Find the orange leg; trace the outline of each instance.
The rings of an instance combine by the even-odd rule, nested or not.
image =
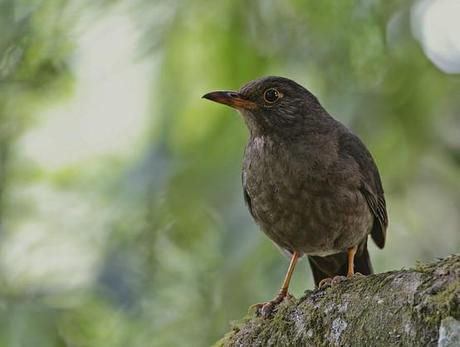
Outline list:
[[[287,295],[290,283],[297,261],[299,257],[299,254],[295,251],[292,255],[288,269],[288,270],[285,276],[279,295],[283,295],[285,296]]]
[[[348,260],[348,266],[347,277],[353,277],[354,273],[355,275],[354,268],[354,258],[357,251],[358,246],[353,246],[355,247],[352,247],[347,250]]]
[[[259,304],[252,305],[251,307],[255,307],[259,309],[262,316],[269,316],[273,309],[276,305],[283,301],[283,300],[288,294],[289,285],[297,262],[299,257],[299,252],[293,252],[288,269],[286,274],[281,288],[279,292],[276,297],[272,300],[268,302]]]
[[[359,273],[355,273],[354,268],[354,258],[358,248],[358,246],[354,246],[347,249],[347,278],[351,278],[355,276],[356,275],[362,275]],[[318,285],[318,288],[322,288],[337,284],[345,280],[346,279],[344,276],[338,275],[331,278],[325,278],[320,281]]]

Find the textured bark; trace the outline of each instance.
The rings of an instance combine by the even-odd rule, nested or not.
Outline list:
[[[307,291],[304,296],[298,299],[291,298],[282,303],[272,317],[264,319],[253,314],[235,325],[231,331],[214,345],[220,347],[237,346],[241,347],[250,346],[268,347],[273,346],[436,346],[449,347],[460,346],[460,255],[450,256],[430,265],[417,265],[415,269],[395,271],[379,274],[340,283],[333,287],[322,290]]]

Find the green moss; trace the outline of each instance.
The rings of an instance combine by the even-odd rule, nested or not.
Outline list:
[[[424,322],[436,329],[439,325],[441,320],[447,317],[451,316],[456,318],[460,318],[460,279],[458,275],[460,272],[460,264],[458,256],[450,256],[434,264],[423,265],[423,271],[431,276],[428,278],[437,278],[437,282],[432,283],[442,283],[433,285],[430,281],[427,281],[428,284],[420,294],[424,297],[423,304],[423,309],[419,314]]]
[[[427,273],[431,272],[431,268],[424,263],[423,262],[417,261],[415,266],[414,269],[416,271],[422,273]]]
[[[454,281],[447,285],[444,289],[429,297],[429,303],[435,308],[431,314],[426,316],[427,321],[434,321],[437,323],[443,319],[449,316],[456,318],[460,317],[460,311],[458,303],[456,303],[456,298],[460,298],[460,278],[459,280]]]
[[[214,344],[210,347],[223,347],[227,345],[227,344],[235,334],[237,332],[232,330],[224,335],[224,337],[219,340]]]
[[[460,256],[446,258],[435,263],[426,265],[418,264],[416,270],[401,270],[350,280],[328,289],[311,291],[299,299],[288,299],[280,305],[275,315],[267,319],[252,315],[235,324],[233,330],[216,343],[213,347],[236,346],[295,346],[304,345],[309,346],[354,345],[358,340],[361,345],[387,346],[392,345],[413,345],[420,342],[429,345],[437,341],[440,321],[448,316],[459,317],[460,295]]]
[[[212,345],[211,347],[222,347],[227,346],[234,336],[239,332],[241,328],[247,326],[248,323],[254,319],[256,319],[256,316],[254,310],[249,310],[246,316],[244,317],[240,320],[231,321],[230,324],[231,330],[225,334],[222,338]]]

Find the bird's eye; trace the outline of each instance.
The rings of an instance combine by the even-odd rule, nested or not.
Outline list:
[[[264,94],[264,99],[269,103],[273,103],[281,97],[281,94],[276,89],[273,88],[267,89]]]

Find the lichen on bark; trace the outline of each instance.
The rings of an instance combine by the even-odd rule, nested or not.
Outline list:
[[[266,318],[258,317],[253,313],[246,317],[213,346],[218,347],[238,347],[303,346],[450,346],[453,340],[460,339],[460,283],[460,255],[453,255],[432,264],[424,265],[418,264],[415,269],[394,271],[358,278],[340,283],[333,287],[321,290],[308,291],[300,299],[290,298],[281,303],[272,317]]]

